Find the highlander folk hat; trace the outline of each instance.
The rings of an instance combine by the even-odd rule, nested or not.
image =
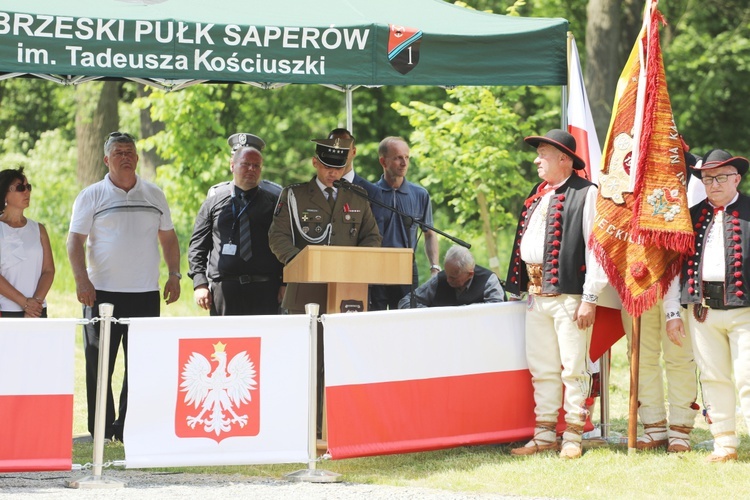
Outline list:
[[[261,151],[265,148],[265,142],[261,138],[255,135],[247,133],[237,133],[230,136],[227,141],[233,152],[242,147],[251,147]]]
[[[702,178],[702,172],[706,170],[712,169],[724,166],[734,166],[741,177],[747,173],[750,162],[745,157],[733,157],[728,151],[720,149],[713,149],[705,154],[702,161],[698,161],[694,167],[691,167],[693,172],[698,178]]]
[[[574,137],[566,131],[559,129],[552,129],[543,136],[530,136],[523,139],[526,143],[534,147],[538,147],[540,143],[544,143],[549,144],[571,157],[574,169],[580,170],[585,168],[585,161],[576,155],[576,141]]]
[[[331,168],[343,168],[347,161],[349,151],[353,143],[352,139],[335,138],[331,139],[314,139],[310,141],[316,143],[315,157],[324,165]]]

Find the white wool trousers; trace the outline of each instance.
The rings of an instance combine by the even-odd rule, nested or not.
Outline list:
[[[726,310],[710,309],[704,322],[698,322],[693,315],[694,304],[688,307],[688,325],[693,342],[697,365],[700,371],[700,377],[703,399],[710,421],[710,429],[713,435],[736,432],[736,409],[738,392],[740,405],[746,423],[750,424],[750,307]],[[731,381],[733,372],[735,381]]]
[[[638,413],[643,424],[653,424],[667,419],[667,411],[665,405],[664,378],[666,374],[667,392],[667,400],[669,407],[669,424],[681,426],[693,427],[697,410],[690,407],[697,399],[697,375],[691,336],[682,339],[682,346],[678,346],[669,340],[666,331],[666,322],[661,300],[641,315],[639,366],[638,400],[639,404]],[[631,339],[633,319],[624,308],[622,312],[623,326],[627,336],[629,359],[631,351]]]
[[[525,326],[527,362],[531,373],[534,392],[536,418],[538,422],[557,422],[561,402],[566,412],[566,423],[581,424],[589,413],[584,402],[590,390],[591,377],[587,369],[587,354],[590,341],[591,328],[580,330],[573,319],[581,300],[581,295],[564,294],[553,297],[545,297],[530,295],[528,300]]]

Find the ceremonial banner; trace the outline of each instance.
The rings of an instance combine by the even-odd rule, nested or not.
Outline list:
[[[76,320],[24,319],[2,319],[0,335],[0,472],[71,470],[72,453],[74,372]]]
[[[576,152],[585,162],[585,170],[592,182],[598,184],[598,175],[601,162],[601,150],[586,91],[578,52],[575,40],[571,38],[568,87],[569,96],[567,109],[568,117],[568,131],[576,140]]]
[[[652,2],[646,6],[643,26],[618,83],[611,123],[605,144],[595,225],[592,236],[593,247],[612,284],[620,295],[623,305],[631,315],[638,316],[651,307],[663,296],[671,281],[680,271],[680,255],[692,250],[694,239],[686,197],[686,172],[682,144],[673,119],[659,42],[658,26],[664,20]]]
[[[333,459],[428,450],[471,444],[510,442],[531,437],[535,422],[532,384],[526,361],[524,332],[525,302],[508,302],[467,306],[345,314],[324,315],[328,448]]]
[[[129,390],[128,411],[124,435],[127,468],[286,463],[305,463],[308,459],[309,317],[304,315],[285,316],[252,316],[189,318],[131,318],[129,330]]]

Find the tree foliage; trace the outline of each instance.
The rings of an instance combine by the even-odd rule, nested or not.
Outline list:
[[[743,103],[750,101],[750,86],[746,85],[750,78],[750,4],[743,0],[722,0],[714,2],[690,2],[683,14],[675,19],[671,43],[665,47],[665,60],[668,84],[673,110],[678,128],[695,152],[702,153],[717,147],[747,156],[750,152],[750,145],[747,140],[750,135],[750,123]]]
[[[529,175],[528,166],[532,156],[528,148],[523,146],[522,137],[536,133],[538,117],[520,115],[518,103],[530,90],[525,87],[462,87],[448,91],[449,101],[440,106],[415,101],[406,106],[395,103],[394,108],[409,119],[414,131],[411,135],[412,155],[418,164],[422,184],[428,189],[435,203],[451,210],[455,227],[461,228],[462,233],[480,233],[484,236],[491,265],[499,271],[499,256],[496,249],[498,230],[514,225],[518,203],[526,197],[536,176]]]

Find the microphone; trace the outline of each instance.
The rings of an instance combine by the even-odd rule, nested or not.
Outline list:
[[[352,185],[350,182],[345,179],[340,179],[336,180],[333,182],[333,186],[337,188],[350,189]]]

